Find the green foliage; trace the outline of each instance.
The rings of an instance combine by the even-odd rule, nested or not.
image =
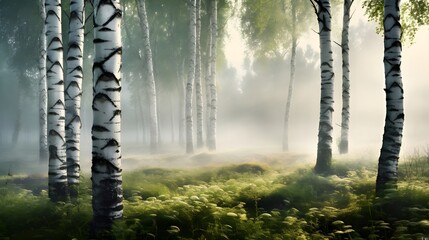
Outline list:
[[[261,0],[245,0],[242,2],[241,17],[242,34],[246,37],[249,48],[253,50],[258,57],[265,56],[283,55],[286,49],[289,49],[292,36],[294,33],[298,37],[302,32],[307,30],[310,21],[314,19],[312,14],[314,14],[309,1],[302,0],[298,1],[270,0],[271,1]],[[296,21],[293,22],[292,14],[295,14]],[[292,5],[294,5],[295,13],[292,12]],[[295,27],[295,33],[291,30]]]
[[[429,15],[427,14],[429,11],[429,2],[426,0],[415,0],[411,1],[402,1],[400,10],[401,12],[402,42],[412,44],[414,40],[416,34],[418,30],[421,26],[429,25]],[[366,14],[371,21],[375,21],[378,25],[377,30],[376,28],[377,33],[383,33],[384,5],[384,0],[363,0],[362,6],[365,10]]]
[[[376,166],[372,164],[334,161],[331,176],[317,176],[308,166],[287,174],[278,164],[267,166],[263,164],[249,163],[206,169],[179,170],[155,168],[137,170],[133,172],[124,174],[124,218],[115,222],[112,232],[114,239],[277,239],[418,239],[429,234],[429,183],[427,175],[406,180],[400,179],[398,191],[389,195],[382,199],[375,198],[375,189]],[[50,203],[46,193],[46,178],[19,176],[1,176],[0,181],[0,229],[0,238],[21,239],[73,239],[87,239],[91,217],[91,194],[89,181],[85,178],[81,186],[79,199],[71,203]],[[417,158],[417,154],[403,163],[399,168]]]
[[[31,183],[31,177],[28,185],[23,183],[22,178],[18,178],[19,182],[14,179],[1,179],[0,196],[0,202],[3,206],[0,210],[0,237],[8,237],[11,239],[45,239],[49,236],[50,239],[86,239],[88,236],[88,223],[92,217],[91,212],[91,201],[86,182],[82,188],[82,197],[71,203],[58,202],[53,204],[48,197],[46,187],[36,194],[25,187],[39,187]]]

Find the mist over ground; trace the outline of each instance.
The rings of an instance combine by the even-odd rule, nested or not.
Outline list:
[[[289,53],[283,57],[254,61],[250,55],[237,56],[243,59],[241,66],[233,66],[231,57],[226,53],[226,61],[218,71],[218,118],[217,129],[218,153],[208,153],[206,149],[197,149],[195,156],[186,156],[184,146],[179,140],[181,120],[180,111],[183,103],[175,86],[158,84],[158,99],[161,147],[160,154],[154,156],[149,154],[149,144],[147,107],[143,105],[147,100],[136,100],[135,85],[138,73],[128,74],[124,72],[122,98],[123,120],[122,131],[123,162],[126,169],[127,161],[134,162],[140,159],[146,166],[155,167],[158,161],[160,166],[173,167],[167,160],[183,160],[181,167],[201,161],[208,161],[214,155],[218,154],[220,161],[245,161],[261,157],[258,153],[281,153],[284,112],[289,78]],[[375,33],[375,23],[369,23],[361,16],[353,19],[350,31],[351,111],[349,142],[350,154],[342,158],[361,158],[376,162],[381,144],[385,116],[383,52],[383,37]],[[0,175],[24,169],[31,173],[47,173],[47,166],[35,164],[38,160],[38,106],[37,77],[32,69],[24,73],[30,81],[25,83],[25,88],[19,82],[22,77],[3,57],[0,64]],[[317,35],[310,30],[299,43],[296,58],[296,77],[290,116],[289,138],[291,153],[303,156],[310,162],[316,153],[320,95],[320,74],[318,56]],[[429,112],[427,105],[427,94],[429,83],[426,72],[427,64],[424,60],[429,50],[424,44],[429,40],[429,29],[421,29],[417,34],[414,45],[403,47],[402,71],[405,95],[405,120],[402,155],[406,156],[417,151],[424,153],[428,145],[429,127],[427,123]],[[86,74],[83,93],[82,116],[83,121],[81,146],[82,170],[88,173],[91,159],[91,127],[92,123],[91,100],[91,74]],[[333,43],[334,54],[335,82],[334,140],[333,145],[334,158],[339,158],[337,145],[339,141],[341,117],[341,49]],[[340,42],[338,33],[332,35],[335,41]],[[124,54],[124,65],[130,61]],[[129,163],[129,170],[137,165]],[[225,45],[231,42],[227,38]]]

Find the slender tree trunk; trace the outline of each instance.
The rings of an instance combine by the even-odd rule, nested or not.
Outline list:
[[[12,147],[17,147],[18,145],[19,134],[21,130],[21,112],[22,98],[22,94],[18,94],[17,97],[16,102],[15,121],[14,120],[15,123],[12,135],[11,144],[12,142]],[[18,88],[18,92],[21,92],[21,84],[22,80],[20,79],[19,78]],[[22,73],[17,74],[22,78]]]
[[[63,57],[62,31],[61,28],[61,0],[46,0],[46,18],[45,22],[46,26],[47,46],[47,57],[46,66],[47,70],[48,110],[48,135],[49,157],[49,189],[48,193],[51,200],[56,201],[63,201],[67,199],[67,172],[66,153],[65,130],[65,116],[64,93]]]
[[[217,99],[216,76],[216,63],[217,41],[217,0],[212,0],[211,3],[211,22],[210,20],[211,26],[211,44],[210,73],[209,89],[210,93],[210,110],[209,108],[210,113],[208,135],[208,145],[209,151],[216,151],[216,131],[217,109]]]
[[[121,109],[120,102],[122,55],[121,26],[122,14],[120,0],[103,1],[105,0],[94,0],[94,43],[95,51],[93,71],[93,86],[94,92],[93,96],[92,157],[92,204],[93,210],[92,235],[96,235],[105,230],[110,230],[113,220],[123,217],[123,202],[121,156]]]
[[[197,19],[196,26],[196,58],[195,81],[196,105],[197,117],[197,121],[196,125],[197,129],[197,147],[201,149],[204,145],[203,134],[203,98],[202,94],[201,73],[201,17],[200,13],[201,5],[201,0],[196,0],[196,21]]]
[[[179,144],[180,146],[184,146],[186,145],[185,134],[186,123],[185,110],[186,101],[185,97],[186,91],[184,75],[184,62],[181,63],[183,64],[179,64],[177,74],[177,89],[179,97],[178,106],[179,111],[178,113],[179,137],[178,135],[179,140]]]
[[[348,153],[348,138],[349,130],[350,108],[350,83],[349,76],[350,72],[349,65],[349,36],[350,12],[351,7],[353,3],[353,0],[344,0],[344,10],[343,21],[342,40],[341,44],[342,52],[342,105],[343,103],[342,110],[341,137],[339,147],[340,154],[344,154]]]
[[[401,35],[400,14],[400,0],[384,0],[384,58],[385,80],[386,104],[386,115],[382,146],[379,159],[377,180],[376,181],[376,195],[382,196],[390,190],[397,188],[397,174],[399,155],[402,142],[402,135],[404,120],[403,93],[404,93],[401,74],[401,54],[402,48],[400,39]]]
[[[186,118],[186,151],[188,154],[193,153],[194,149],[193,148],[193,131],[192,106],[193,84],[195,76],[195,68],[196,46],[196,0],[188,0],[189,6],[190,15],[189,30],[189,42],[188,47],[189,47],[188,51],[189,55],[188,64],[188,75],[186,87],[186,102],[185,106]]]
[[[171,119],[170,117],[171,134],[171,143],[174,143],[175,139],[175,134],[174,117],[174,112],[173,97],[174,96],[170,95],[170,100],[169,98],[170,106],[170,115]]]
[[[208,31],[209,31],[208,35],[208,39],[207,44],[208,42],[207,50],[208,54],[207,55],[206,69],[205,82],[205,91],[206,111],[206,123],[205,121],[206,127],[206,143],[208,144],[209,140],[210,116],[211,111],[210,110],[210,84],[211,70],[211,66],[210,62],[212,57],[211,47],[212,43],[212,34],[211,21],[211,17],[209,20],[209,26]]]
[[[321,90],[320,113],[319,125],[317,159],[315,170],[318,173],[325,173],[329,171],[331,167],[332,157],[332,134],[333,128],[332,124],[333,106],[334,101],[333,98],[333,91],[334,79],[333,64],[331,40],[331,9],[330,0],[321,0],[316,2],[318,6],[317,13],[317,17],[319,25],[320,48],[321,68]]]
[[[140,131],[139,129],[137,133],[139,141],[139,142],[144,143],[145,143],[145,129],[144,110],[142,102],[143,101],[141,97],[141,95],[137,95],[137,111],[136,109],[137,115],[137,124],[141,125],[140,126]]]
[[[85,7],[84,0],[72,0],[70,4],[69,41],[69,46],[67,56],[66,81],[65,80],[66,92],[65,96],[66,116],[66,122],[65,129],[66,133],[67,155],[67,176],[70,194],[71,197],[77,197],[80,172],[80,145],[81,125],[82,127],[80,112],[82,91],[83,69],[83,58],[84,36]]]
[[[295,70],[296,50],[297,44],[296,29],[295,31],[296,25],[296,15],[295,4],[297,3],[292,3],[291,5],[292,23],[292,33],[291,31],[292,39],[291,53],[290,72],[290,79],[288,91],[288,95],[286,104],[285,115],[284,123],[283,142],[283,151],[288,151],[289,149],[289,143],[288,139],[289,135],[289,120],[290,110],[295,78]]]
[[[44,23],[42,29],[40,36],[40,47],[39,70],[40,79],[39,84],[39,162],[48,162],[48,153],[47,130],[47,93],[46,70],[46,26]],[[43,22],[45,21],[46,17],[45,4],[45,0],[39,0],[40,16]]]
[[[137,2],[140,21],[140,25],[142,29],[143,35],[143,41],[144,63],[146,70],[146,78],[148,82],[149,101],[150,123],[150,132],[151,142],[150,144],[152,153],[156,153],[158,151],[159,137],[158,124],[157,101],[157,94],[155,82],[154,77],[153,62],[150,42],[149,27],[146,9],[146,0],[136,0]]]

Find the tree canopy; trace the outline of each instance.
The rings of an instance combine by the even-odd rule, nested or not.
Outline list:
[[[410,1],[402,1],[401,8],[402,42],[412,44],[415,38],[416,34],[418,30],[421,26],[429,25],[429,1],[425,0],[414,0]],[[366,14],[370,20],[377,22],[378,25],[376,30],[378,34],[383,34],[383,28],[384,0],[363,0],[362,6],[365,10]]]

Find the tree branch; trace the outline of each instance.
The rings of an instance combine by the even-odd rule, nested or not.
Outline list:
[[[319,2],[316,0],[309,0],[312,5],[315,12],[316,16],[318,16],[318,11],[316,5],[314,4]]]
[[[343,46],[337,42],[336,41],[332,41],[339,46],[341,48],[343,48]]]

